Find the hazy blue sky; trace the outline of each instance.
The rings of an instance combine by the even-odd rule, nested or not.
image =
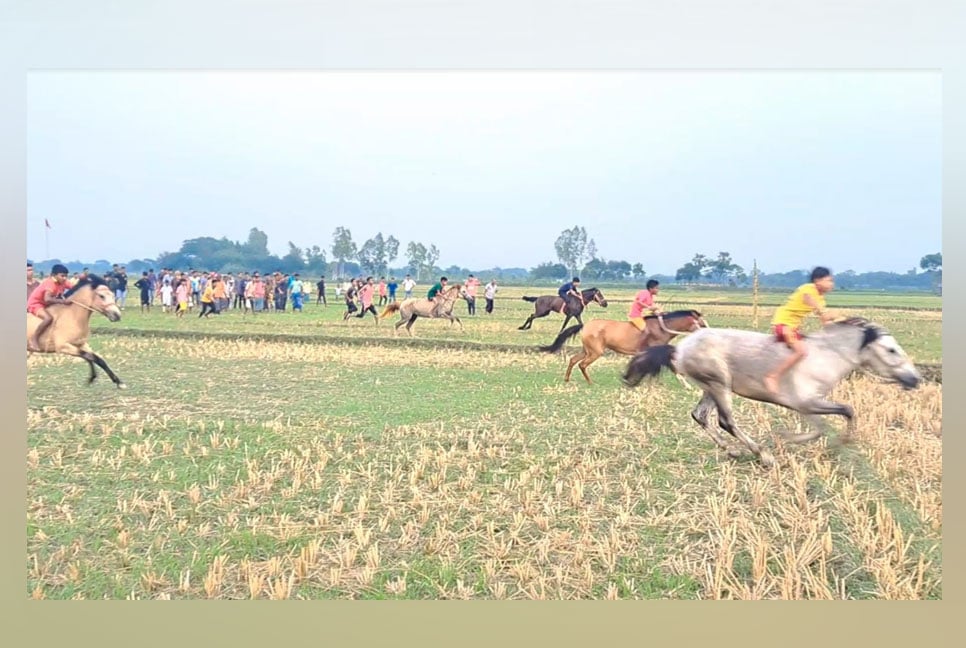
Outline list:
[[[50,219],[50,255],[64,259],[128,261],[179,249],[183,240],[207,235],[245,241],[252,226],[265,230],[272,252],[285,254],[288,242],[330,248],[334,228],[349,227],[357,244],[381,231],[401,240],[401,258],[409,240],[438,245],[440,267],[529,267],[555,258],[554,241],[563,228],[584,225],[603,258],[642,262],[648,273],[672,273],[695,254],[728,251],[747,270],[755,257],[766,273],[826,264],[835,269],[908,271],[925,254],[941,250],[941,76],[928,72],[89,72],[31,73],[28,90],[28,258],[45,259],[44,219]]]

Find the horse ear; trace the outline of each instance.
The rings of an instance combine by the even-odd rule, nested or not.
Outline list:
[[[870,344],[876,340],[880,337],[880,332],[878,328],[871,326],[864,328],[864,332],[863,339],[861,344],[860,349],[863,349]]]

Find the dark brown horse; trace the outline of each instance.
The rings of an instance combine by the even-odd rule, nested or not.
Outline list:
[[[522,300],[535,303],[535,311],[518,330],[528,330],[531,326],[534,319],[544,317],[553,312],[561,312],[566,305],[566,317],[561,328],[563,330],[571,318],[576,318],[579,324],[583,324],[580,316],[585,306],[572,297],[567,304],[559,295],[545,295],[537,297],[523,296]],[[590,288],[581,291],[584,303],[588,304],[593,301],[606,308],[608,304],[601,291],[596,288]]]
[[[634,355],[649,347],[667,344],[673,338],[680,334],[689,333],[708,326],[700,312],[693,310],[680,310],[665,314],[660,317],[653,315],[645,317],[645,328],[642,332],[629,321],[603,320],[592,320],[586,325],[576,325],[560,333],[551,345],[538,347],[541,351],[552,353],[559,351],[566,341],[580,332],[583,348],[570,359],[565,376],[565,382],[569,382],[574,365],[579,362],[579,368],[587,382],[592,383],[586,369],[609,349],[623,355]]]

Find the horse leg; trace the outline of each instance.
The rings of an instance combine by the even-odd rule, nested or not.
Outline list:
[[[803,443],[812,441],[826,434],[830,428],[826,422],[818,417],[822,415],[839,415],[846,419],[847,427],[846,432],[841,442],[848,442],[853,435],[855,426],[854,419],[854,411],[851,406],[820,399],[807,402],[800,407],[801,412],[813,427],[811,431],[801,434],[781,434],[784,439],[793,443]]]
[[[126,385],[121,380],[110,368],[106,362],[102,357],[91,351],[88,352],[90,359],[84,357],[90,362],[92,361],[101,367],[119,389],[125,389]],[[91,367],[93,376],[93,364]]]
[[[88,364],[90,369],[90,375],[88,381],[89,386],[95,381],[97,377],[95,366],[92,353],[88,353],[82,352],[79,357],[83,358]]]
[[[708,418],[711,412],[715,408],[714,399],[706,392],[691,412],[692,419],[701,426],[704,431],[708,434],[719,448],[727,452],[731,458],[738,458],[741,454],[740,449],[732,448],[728,441],[715,430],[713,426],[709,425]]]
[[[531,314],[526,321],[522,326],[518,327],[518,330],[528,330],[532,324],[533,318],[534,320],[534,316],[535,315]]]
[[[723,385],[718,385],[711,394],[718,411],[719,426],[727,432],[738,439],[756,455],[763,467],[769,468],[774,465],[774,458],[769,451],[762,448],[744,432],[735,425],[731,404],[732,399],[730,388]]]
[[[568,313],[560,330],[561,333],[566,327],[567,323],[569,323],[569,322],[572,317],[569,313]]]
[[[583,349],[569,359],[568,367],[565,376],[565,382],[569,382],[573,368],[579,361],[586,357],[586,353]]]
[[[412,328],[413,323],[415,322],[418,317],[417,313],[413,313],[413,314],[410,318],[406,324],[406,329],[410,337],[413,337]]]
[[[592,382],[587,371],[587,367],[601,357],[600,353],[591,352],[577,365],[588,384],[592,384]]]
[[[459,324],[461,332],[465,331],[464,325],[462,323],[459,317],[458,317],[454,315],[454,316],[451,317]],[[451,328],[452,326],[452,320],[451,322]]]

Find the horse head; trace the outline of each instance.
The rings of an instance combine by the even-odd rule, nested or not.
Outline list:
[[[596,288],[592,288],[582,291],[582,293],[585,302],[593,301],[599,304],[601,307],[605,308],[609,305],[600,290]]]
[[[896,340],[887,330],[864,318],[848,318],[832,325],[838,327],[847,327],[861,331],[861,342],[858,350],[860,365],[884,378],[900,383],[906,389],[916,388],[922,379],[914,364]]]
[[[121,320],[121,312],[115,301],[114,295],[104,279],[97,275],[89,275],[82,279],[72,288],[64,293],[64,297],[74,304],[103,315],[113,322]]]

